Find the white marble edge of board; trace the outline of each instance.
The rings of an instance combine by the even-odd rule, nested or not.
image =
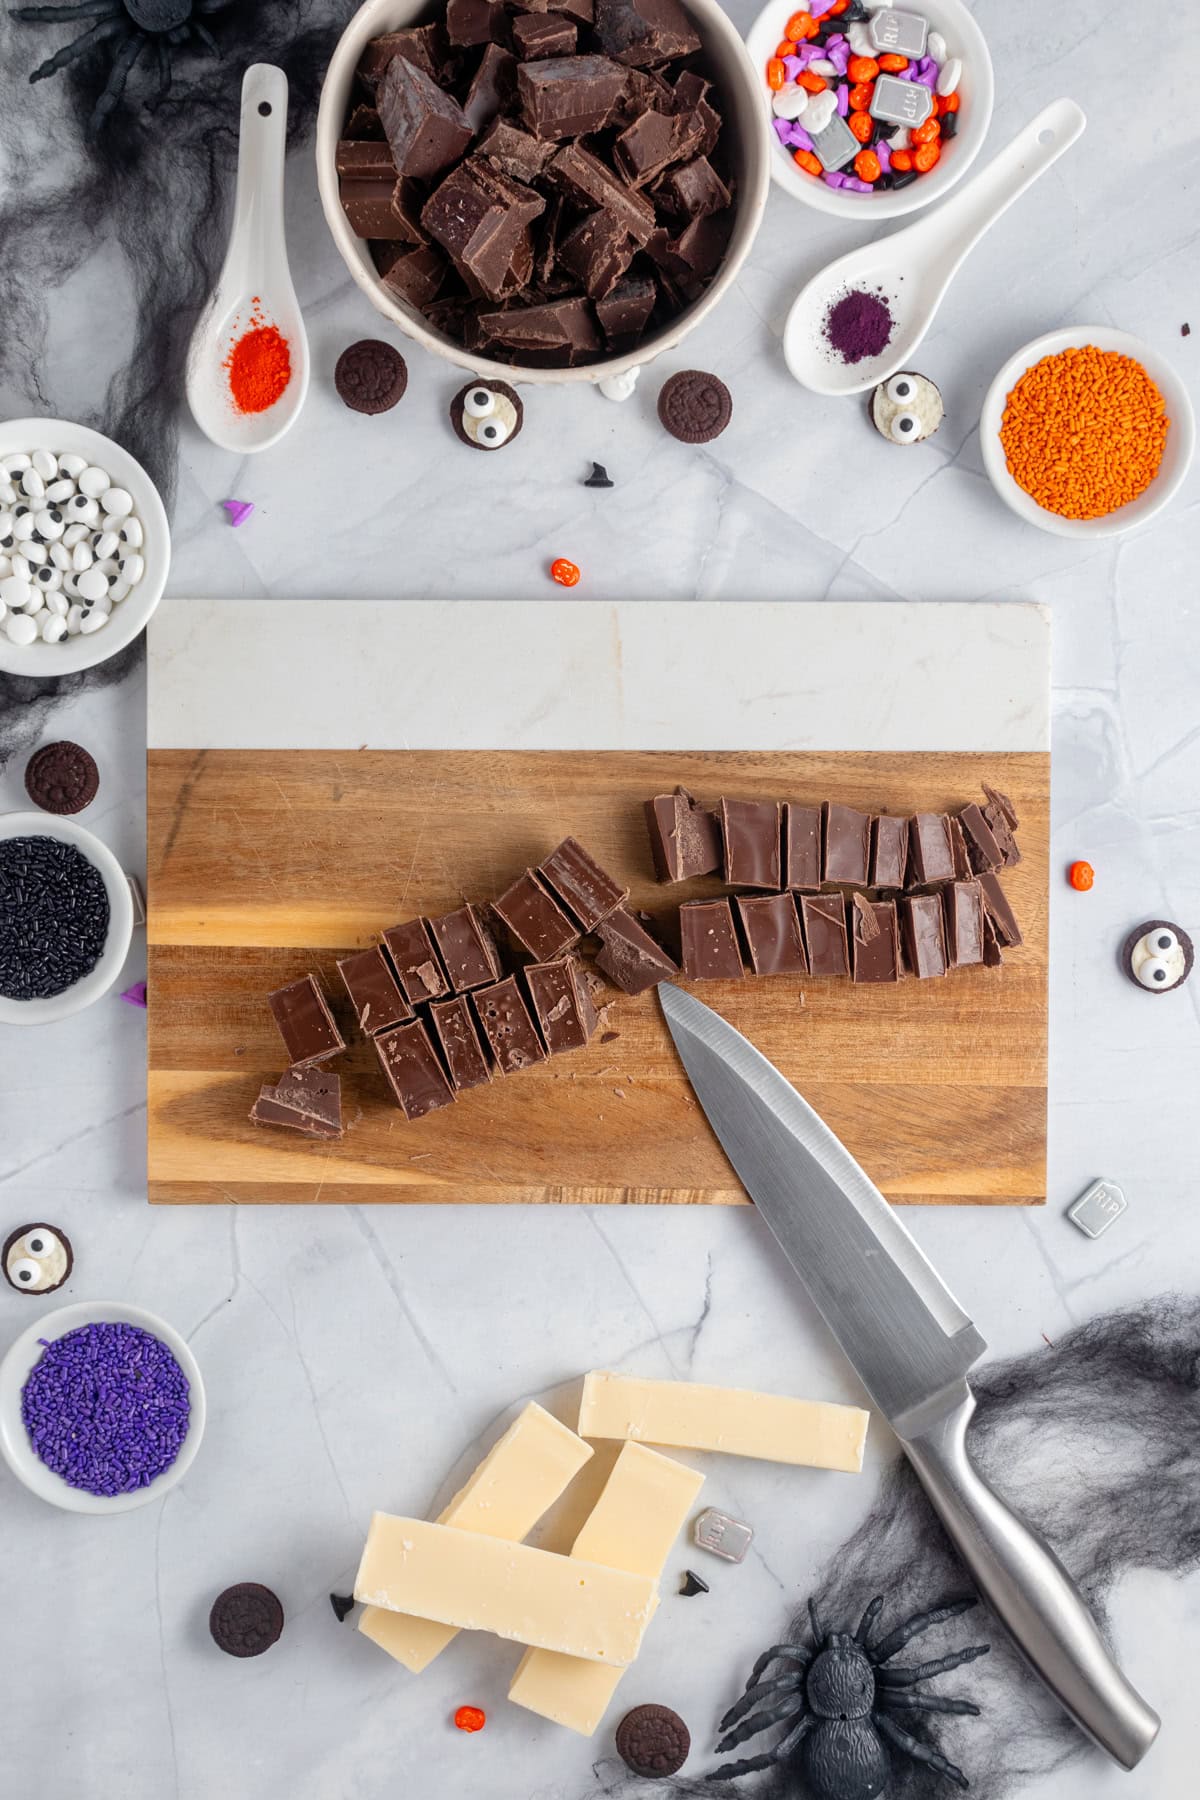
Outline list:
[[[1050,745],[1050,614],[1038,602],[714,601],[224,600],[164,599],[148,629],[148,741],[150,749],[433,749],[948,752],[965,753],[1046,752]]]

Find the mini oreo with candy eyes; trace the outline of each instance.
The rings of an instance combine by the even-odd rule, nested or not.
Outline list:
[[[1125,941],[1120,959],[1128,978],[1145,991],[1156,993],[1170,992],[1184,984],[1192,972],[1194,957],[1192,940],[1180,926],[1168,921],[1150,920],[1134,928]]]
[[[394,347],[382,340],[366,339],[354,343],[340,354],[334,373],[335,389],[348,408],[367,415],[379,415],[395,407],[406,391],[408,375],[404,359]]]
[[[23,1225],[8,1236],[0,1253],[5,1278],[16,1291],[40,1296],[57,1290],[69,1279],[74,1260],[71,1242],[61,1229],[40,1223]]]
[[[687,1760],[691,1748],[690,1732],[681,1717],[671,1709],[657,1704],[644,1704],[627,1713],[617,1727],[615,1740],[618,1753],[627,1766],[637,1775],[645,1777],[668,1777],[677,1773]]]
[[[258,1656],[270,1648],[280,1637],[284,1626],[284,1610],[278,1598],[269,1588],[256,1583],[242,1582],[227,1588],[214,1600],[209,1619],[210,1633],[220,1649],[235,1657],[246,1658]]]
[[[510,443],[522,429],[524,408],[515,390],[506,383],[491,380],[471,382],[456,394],[450,405],[450,419],[456,433],[465,444],[483,451],[495,451]]]
[[[671,435],[684,443],[699,444],[710,442],[721,434],[731,422],[733,405],[727,386],[713,374],[697,370],[683,370],[668,379],[659,393],[657,407],[660,422]]]
[[[937,431],[945,414],[940,390],[934,383],[918,372],[899,372],[874,390],[869,405],[870,417],[877,430],[889,442],[904,445],[925,441]]]

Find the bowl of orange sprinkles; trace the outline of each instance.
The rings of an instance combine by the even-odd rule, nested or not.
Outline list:
[[[1146,522],[1168,504],[1187,475],[1195,445],[1195,421],[1188,393],[1169,362],[1150,345],[1110,327],[1082,327],[1054,331],[1025,346],[999,371],[985,399],[980,426],[984,465],[996,491],[1016,514],[1045,530],[1065,537],[1115,536]]]

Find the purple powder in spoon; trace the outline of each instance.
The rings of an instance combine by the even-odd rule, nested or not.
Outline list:
[[[846,364],[853,364],[880,355],[891,339],[896,325],[888,304],[882,293],[851,289],[832,305],[825,321],[825,336],[831,347]]]
[[[40,1340],[45,1350],[22,1389],[22,1418],[32,1446],[39,1459],[69,1485],[95,1495],[109,1497],[146,1487],[175,1461],[187,1435],[190,1414],[189,1383],[171,1351],[153,1335],[128,1323],[103,1322],[84,1325],[53,1341]]]

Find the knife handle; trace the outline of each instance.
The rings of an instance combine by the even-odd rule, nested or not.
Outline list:
[[[1161,1722],[1126,1679],[1112,1656],[1079,1589],[1044,1540],[1002,1501],[975,1469],[966,1446],[966,1432],[977,1402],[965,1382],[962,1401],[930,1430],[900,1442],[988,1607],[1007,1629],[1024,1658],[1080,1728],[1123,1769],[1132,1770],[1150,1748]]]

